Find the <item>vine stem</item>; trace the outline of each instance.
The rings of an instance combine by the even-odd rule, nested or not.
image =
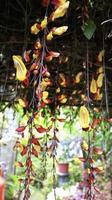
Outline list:
[[[108,92],[107,81],[106,72],[105,59],[105,54],[104,52],[103,60],[103,64],[104,76],[104,80],[105,94],[105,101],[106,105],[107,117],[109,117],[109,111],[108,98]],[[104,34],[105,30],[103,26],[103,49],[105,52],[105,43]]]
[[[89,74],[89,53],[88,44],[88,40],[87,43],[87,47],[86,62],[86,69],[87,67],[86,74],[87,80],[86,84],[87,88],[86,87],[87,91],[87,106],[89,110],[90,104],[90,93],[89,89],[90,91],[90,86],[88,85],[90,85],[89,81],[90,83]],[[88,130],[88,152],[87,159],[89,163],[89,168],[91,168],[91,165],[89,159],[90,158],[92,157],[91,152],[92,154],[91,149],[91,140],[90,133]],[[88,200],[92,200],[92,186],[90,182],[89,193],[89,195]]]
[[[34,115],[34,111],[35,95],[35,85],[33,89],[33,94],[30,104],[30,106],[33,106],[32,116],[30,118],[27,123],[29,126],[29,130],[30,136],[27,147],[28,147],[27,160],[28,162],[28,158],[32,163],[31,159],[32,151],[31,147],[32,149],[32,140],[33,132],[32,134],[33,127]],[[42,51],[41,58],[39,62],[40,62],[39,80],[38,83],[38,92],[41,92],[41,86],[42,76],[42,72],[44,64],[45,53],[46,43],[46,29],[44,30],[43,41],[43,46]],[[24,195],[23,200],[28,200],[30,195],[29,182],[30,184],[31,169],[32,171],[31,167],[27,166],[26,167],[26,172],[27,172],[25,180],[25,191]],[[40,104],[41,98],[38,98],[38,101],[37,106],[41,105]],[[34,82],[36,80],[37,76],[35,76],[34,78]]]
[[[86,76],[87,80],[86,85],[87,89],[86,87],[87,93],[87,106],[89,109],[90,98],[89,85],[89,53],[88,44],[88,40],[87,43],[87,49],[86,62],[86,68],[87,68],[86,72]]]
[[[25,191],[24,195],[23,200],[28,200],[30,195],[30,191],[29,187],[30,181],[31,169],[32,168],[28,166],[26,167],[26,171],[25,186]],[[27,161],[28,159],[31,160],[31,154],[32,140],[32,127],[33,129],[32,125],[32,121],[29,128],[30,137],[28,143],[28,152]]]

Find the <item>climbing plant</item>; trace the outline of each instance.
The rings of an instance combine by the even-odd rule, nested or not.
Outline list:
[[[52,41],[54,37],[60,36],[66,32],[69,26],[61,26],[57,27],[53,26],[55,20],[65,15],[69,6],[69,1],[43,1],[42,3],[45,8],[45,13],[43,18],[40,22],[36,23],[31,26],[31,33],[37,37],[35,43],[34,41],[33,49],[25,51],[23,58],[17,55],[13,55],[13,59],[16,70],[16,79],[21,82],[22,86],[26,88],[31,88],[31,94],[25,94],[24,99],[20,98],[19,100],[19,104],[26,109],[26,114],[28,119],[25,125],[20,124],[20,125],[16,130],[20,136],[16,142],[15,146],[19,151],[22,157],[25,157],[24,164],[18,160],[15,165],[24,168],[25,177],[20,180],[24,187],[24,195],[23,199],[25,200],[29,199],[30,195],[30,183],[32,182],[35,175],[35,171],[33,165],[32,158],[33,156],[38,158],[40,153],[46,154],[46,152],[50,152],[50,156],[53,157],[53,184],[54,190],[55,188],[55,157],[58,140],[57,135],[58,130],[56,120],[62,121],[57,116],[57,98],[55,95],[51,102],[54,104],[54,109],[48,119],[45,118],[46,122],[42,124],[43,116],[45,117],[47,110],[46,105],[50,103],[49,96],[49,92],[47,91],[47,87],[53,84],[55,88],[55,92],[57,89],[57,80],[56,76],[53,83],[51,82],[50,78],[49,67],[48,62],[52,61],[53,59],[57,59],[61,54],[50,49],[49,45]],[[44,140],[44,144],[42,144],[38,136],[39,134],[43,136]],[[64,95],[60,96],[61,101],[66,102],[66,99]],[[52,128],[53,136],[49,138],[49,132]],[[50,139],[50,144],[48,148],[47,144],[47,140]],[[38,120],[40,116],[41,120],[39,122]],[[46,108],[46,111],[44,112],[44,108]],[[45,155],[43,159],[46,159]],[[24,143],[24,138],[26,139]],[[53,193],[55,194],[55,189]]]
[[[99,23],[101,27],[107,22],[103,22],[99,18],[95,21],[95,17],[99,16],[99,11],[94,13],[94,7],[96,11],[97,3],[98,2],[90,0],[77,1],[75,3],[71,0],[72,6],[71,8],[70,6],[70,2],[65,0],[43,0],[42,3],[43,9],[41,17],[36,20],[34,24],[31,25],[31,32],[34,43],[19,55],[13,55],[12,57],[16,71],[16,79],[19,86],[19,93],[16,100],[23,109],[25,120],[21,120],[19,126],[16,130],[18,133],[18,138],[14,148],[18,151],[20,155],[15,163],[16,167],[22,168],[24,176],[19,179],[22,190],[24,190],[24,200],[29,199],[31,194],[30,190],[30,186],[33,181],[36,174],[34,165],[33,164],[33,158],[41,159],[43,168],[45,169],[46,161],[46,153],[53,159],[53,175],[52,173],[53,181],[54,195],[56,200],[55,186],[56,187],[55,165],[56,161],[56,151],[59,141],[57,137],[58,129],[58,122],[63,122],[66,120],[59,117],[60,111],[60,105],[68,105],[73,106],[75,105],[79,107],[78,111],[74,114],[73,108],[70,108],[70,122],[73,126],[75,116],[79,115],[83,138],[81,145],[83,156],[78,159],[84,164],[84,177],[82,183],[81,183],[84,189],[84,199],[95,199],[96,192],[100,193],[96,183],[97,175],[103,171],[102,163],[98,164],[97,160],[101,160],[104,153],[103,149],[96,142],[98,134],[97,131],[102,124],[111,123],[111,119],[109,116],[108,89],[108,82],[106,74],[106,70],[110,67],[106,65],[105,36],[104,28],[101,28],[100,34],[102,30],[102,40],[96,42],[100,44],[100,48],[95,46],[94,45],[95,38],[101,38],[97,36]],[[71,10],[71,14],[75,9],[75,18],[73,18],[71,23],[72,14],[67,21],[65,16],[67,13],[69,6]],[[70,37],[73,42],[70,47],[72,50],[66,49],[65,41]],[[43,177],[46,176],[46,170],[44,170]],[[73,36],[70,35],[70,31],[73,31]],[[74,61],[75,55],[78,61]],[[19,160],[21,155],[23,162]],[[95,49],[95,53],[90,49]],[[106,107],[106,112],[101,112],[105,109]],[[73,37],[76,39],[74,43]],[[61,49],[57,47],[61,45]],[[56,40],[58,41],[56,45]]]

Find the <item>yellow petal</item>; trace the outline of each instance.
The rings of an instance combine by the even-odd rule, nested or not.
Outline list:
[[[67,98],[65,98],[61,100],[61,101],[59,102],[63,104],[67,102]]]
[[[41,152],[41,147],[38,145],[34,145],[36,151],[39,153]]]
[[[81,79],[82,73],[83,72],[79,72],[76,76],[75,79],[75,83],[79,83]]]
[[[26,102],[24,100],[20,99],[18,99],[19,104],[23,107],[26,107]]]
[[[87,100],[87,98],[85,94],[81,94],[81,99],[85,101]]]
[[[61,26],[63,27],[56,28],[53,33],[55,35],[59,35],[59,36],[63,34],[63,33],[67,31],[68,27],[69,26]]]
[[[52,15],[52,21],[53,21],[58,18],[63,17],[66,13],[70,3],[69,1],[68,1],[64,3],[56,9]]]
[[[46,15],[44,19],[41,23],[41,28],[44,29],[47,25],[47,18]]]
[[[104,94],[100,93],[100,89],[98,88],[95,98],[98,102],[99,101],[102,99],[103,95]]]
[[[98,55],[98,61],[101,62],[102,62],[105,52],[104,50],[101,50]]]
[[[90,92],[94,94],[97,92],[97,86],[96,81],[93,77],[90,85]]]
[[[64,73],[60,73],[59,76],[59,84],[64,87],[66,86],[66,79]]]
[[[100,74],[99,75],[97,81],[97,85],[100,89],[101,88],[103,84],[103,80],[104,74],[102,73]]]
[[[16,161],[15,160],[14,165],[15,167],[19,167],[19,163]]]
[[[25,138],[21,138],[21,145],[24,146],[22,145],[27,146],[28,142],[28,139],[30,138],[26,137]]]
[[[97,69],[97,73],[103,73],[103,71],[104,71],[102,66]]]
[[[52,40],[53,36],[52,32],[51,30],[47,36],[47,40],[49,41]]]
[[[82,163],[80,159],[76,157],[74,159],[75,164],[81,164]]]
[[[43,80],[41,83],[41,86],[42,90],[45,90],[48,85],[46,84],[48,83]]]
[[[85,129],[89,127],[89,119],[90,121],[89,117],[89,113],[86,107],[85,106],[81,106],[80,109],[80,121],[81,127]]]
[[[47,88],[46,87],[51,85],[51,80],[48,78],[44,78],[41,83],[41,87],[43,91]]]
[[[87,173],[90,174],[91,172],[89,168],[87,168]]]
[[[19,143],[20,144],[16,144],[16,148],[21,152],[22,152],[24,147],[23,144]]]
[[[98,166],[100,167],[96,167],[101,171],[105,170],[104,169],[102,166]]]
[[[13,57],[14,65],[16,69],[16,78],[21,81],[25,80],[27,71],[25,66],[22,60],[19,56],[15,56],[15,54]]]
[[[37,34],[38,34],[40,30],[37,28],[37,23],[36,23],[32,26],[31,27],[31,33],[36,35]]]
[[[60,93],[61,89],[59,87],[56,89],[56,93]]]
[[[67,102],[67,100],[66,96],[62,94],[62,95],[59,96],[58,99],[60,102],[61,103],[63,104]]]
[[[55,5],[58,7],[66,2],[66,0],[58,0],[57,4]]]
[[[81,147],[82,145],[82,149],[86,151],[88,150],[88,145],[85,140],[84,142],[83,140]]]
[[[46,91],[44,91],[43,94],[42,99],[44,100],[48,98],[49,93]]]

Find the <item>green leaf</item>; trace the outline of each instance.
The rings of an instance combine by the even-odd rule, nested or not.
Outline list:
[[[82,30],[86,38],[89,40],[91,39],[96,29],[96,26],[93,20],[89,19],[88,19],[82,27]]]

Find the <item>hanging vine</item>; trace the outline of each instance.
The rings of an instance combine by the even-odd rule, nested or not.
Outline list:
[[[68,30],[68,26],[55,27],[51,27],[51,26],[55,20],[65,15],[69,6],[69,1],[55,1],[42,1],[42,3],[45,8],[45,12],[44,19],[37,23],[31,26],[31,33],[37,37],[35,43],[34,41],[33,49],[25,51],[23,57],[16,55],[13,56],[14,65],[16,69],[16,80],[21,81],[22,87],[24,87],[27,93],[23,94],[22,98],[19,99],[19,104],[26,110],[26,114],[28,118],[27,123],[23,126],[20,122],[20,126],[16,130],[19,135],[18,139],[14,147],[19,151],[21,156],[25,158],[24,164],[18,160],[15,165],[24,168],[25,177],[20,180],[24,187],[23,186],[24,191],[24,195],[23,199],[28,200],[31,194],[30,191],[30,184],[34,179],[35,173],[33,164],[32,159],[33,155],[39,159],[39,154],[43,152],[45,155],[47,150],[52,152],[50,154],[53,158],[53,186],[55,190],[55,157],[58,140],[56,134],[58,130],[56,126],[56,121],[57,119],[55,110],[57,109],[56,100],[56,96],[53,103],[54,105],[54,116],[51,120],[50,127],[48,122],[44,127],[41,122],[42,121],[38,122],[38,118],[43,116],[43,110],[50,101],[49,98],[49,92],[47,91],[47,87],[52,84],[50,78],[49,67],[47,63],[53,59],[59,57],[61,53],[50,50],[48,46],[50,42],[55,36],[59,36]],[[47,139],[48,133],[52,128],[54,133],[52,138],[50,139],[51,143],[50,147],[47,147]],[[38,136],[38,134],[44,134],[45,140],[44,147]],[[26,139],[25,144],[21,142]],[[30,93],[27,89],[31,88]]]

